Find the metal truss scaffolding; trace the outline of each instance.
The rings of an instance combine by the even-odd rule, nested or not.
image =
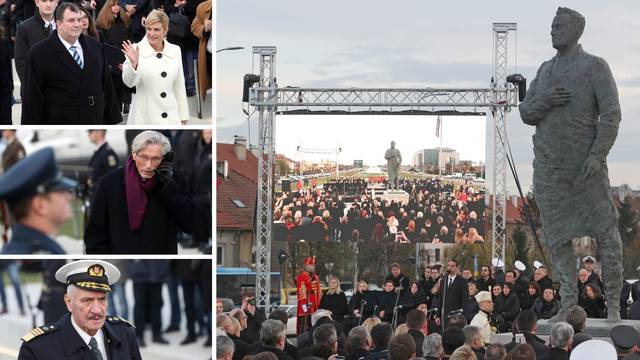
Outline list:
[[[271,236],[273,193],[273,158],[275,146],[274,130],[276,114],[336,113],[347,114],[472,114],[481,115],[491,110],[494,122],[493,187],[493,214],[492,257],[504,260],[506,235],[506,134],[507,114],[511,108],[517,106],[518,97],[517,88],[507,82],[507,49],[509,32],[516,30],[516,23],[494,23],[494,65],[492,82],[489,88],[470,89],[458,88],[411,88],[401,89],[379,88],[326,88],[278,87],[275,80],[276,47],[253,47],[253,54],[259,56],[260,81],[250,89],[249,105],[255,108],[259,117],[258,178],[256,229],[256,294],[257,306],[264,308],[268,313],[270,306],[270,288]]]

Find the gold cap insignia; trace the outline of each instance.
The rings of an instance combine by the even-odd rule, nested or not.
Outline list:
[[[93,277],[100,277],[104,276],[104,269],[101,265],[97,264],[94,264],[88,268],[88,274]]]

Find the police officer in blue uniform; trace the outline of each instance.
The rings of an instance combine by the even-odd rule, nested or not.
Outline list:
[[[72,216],[71,206],[72,190],[78,185],[75,181],[64,177],[56,165],[53,150],[49,148],[44,148],[18,162],[7,171],[0,179],[0,199],[5,200],[10,211],[16,220],[16,224],[13,228],[11,240],[3,248],[1,254],[29,254],[38,253],[65,254],[65,250],[50,236],[55,236],[64,223]]]
[[[54,324],[35,328],[23,337],[18,360],[42,359],[55,360],[60,359],[73,360],[78,359],[89,360],[141,359],[135,334],[134,327],[122,318],[106,315],[107,301],[107,293],[111,291],[110,285],[116,283],[120,276],[118,269],[110,263],[98,260],[79,260],[62,266],[56,273],[56,279],[67,285],[67,292],[63,297],[69,312]]]
[[[119,161],[115,152],[105,140],[106,130],[98,129],[88,130],[88,135],[91,142],[97,146],[97,149],[92,156],[88,164],[91,170],[88,182],[88,188],[90,197],[92,197],[96,187],[102,177],[108,172],[115,169],[119,166]]]

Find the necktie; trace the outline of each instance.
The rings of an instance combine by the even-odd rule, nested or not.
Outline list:
[[[50,22],[47,26],[48,33],[51,34],[53,31],[53,27],[51,23]]]
[[[83,67],[83,63],[81,59],[79,54],[76,49],[78,47],[74,46],[72,46],[70,47],[72,54],[72,55],[77,64],[79,65],[82,70]]]
[[[450,287],[453,281],[453,279],[454,278],[450,277],[449,278],[448,286]]]
[[[98,348],[98,345],[96,339],[93,337],[91,337],[89,344],[90,348],[91,346],[91,351],[97,360],[103,360],[102,354]]]

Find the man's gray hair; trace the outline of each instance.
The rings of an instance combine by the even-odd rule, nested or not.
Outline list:
[[[285,326],[281,321],[273,319],[268,319],[263,322],[261,326],[260,333],[260,340],[263,345],[268,346],[275,347],[280,339],[285,338]]]
[[[370,337],[368,330],[363,326],[356,326],[349,331],[348,338],[349,347],[352,351],[358,349],[363,349],[367,345],[367,341]]]
[[[566,322],[570,324],[574,328],[574,332],[583,330],[585,328],[587,317],[586,311],[582,307],[578,305],[573,305],[575,306],[570,307],[567,313],[566,318]]]
[[[325,345],[330,348],[337,340],[337,333],[334,324],[324,324],[319,326],[314,330],[313,335],[313,339],[314,345]]]
[[[227,354],[234,354],[235,348],[233,341],[227,336],[217,336],[216,341],[216,355],[217,359],[221,359]]]
[[[583,15],[576,11],[569,8],[563,7],[559,7],[556,12],[556,16],[565,15],[570,17],[573,22],[576,31],[579,38],[583,33],[585,27],[586,21]]]
[[[567,347],[572,339],[574,334],[574,331],[572,326],[566,322],[558,322],[553,325],[551,329],[550,338],[550,344],[552,347],[563,348]]]
[[[443,354],[442,338],[439,333],[433,333],[426,337],[425,338],[422,346],[423,356],[428,357],[426,356],[438,358]]]
[[[131,149],[132,153],[136,153],[140,151],[149,145],[162,145],[162,156],[166,155],[171,149],[171,145],[168,139],[162,134],[156,131],[147,130],[139,134],[134,138],[132,142]]]
[[[465,342],[466,344],[470,344],[474,342],[477,339],[482,337],[481,329],[479,327],[471,325],[468,325],[463,328],[463,330],[465,337]]]

